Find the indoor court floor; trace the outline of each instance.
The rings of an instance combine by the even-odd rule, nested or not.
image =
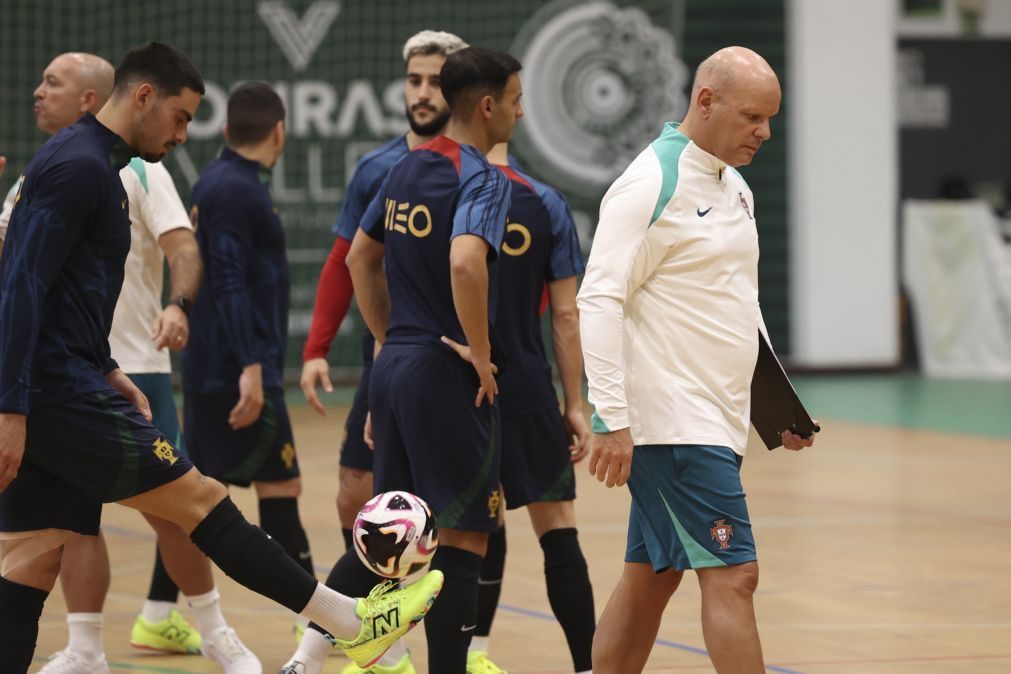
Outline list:
[[[1011,665],[1011,383],[928,381],[914,375],[796,377],[797,389],[824,429],[814,447],[799,453],[765,450],[754,437],[742,470],[758,546],[761,576],[756,605],[768,672],[791,674],[1008,673]],[[508,512],[508,554],[502,601],[492,633],[491,656],[511,674],[560,674],[572,671],[562,632],[552,616],[545,593],[540,549],[523,510]],[[173,674],[219,672],[216,665],[198,656],[161,657],[139,654],[128,645],[129,629],[146,593],[153,557],[153,535],[138,514],[109,505],[103,518],[113,566],[112,589],[106,604],[105,645],[112,672]],[[300,506],[320,579],[342,550],[335,506],[338,456],[348,392],[331,396],[329,417],[322,418],[298,402],[300,392],[289,397],[305,488]],[[580,537],[589,563],[599,615],[621,570],[629,496],[626,489],[607,489],[587,475],[585,462],[578,467],[577,515]],[[275,673],[294,650],[293,615],[244,590],[218,572],[226,618],[263,662],[265,672]],[[667,611],[646,672],[711,672],[699,623],[699,591],[689,572]],[[66,645],[65,608],[58,588],[46,603],[33,672],[42,666],[43,658]],[[407,636],[419,673],[426,673],[424,636],[419,629]],[[253,520],[256,516],[256,502],[250,490],[233,490],[234,499]],[[348,660],[332,656],[324,671],[338,673]]]

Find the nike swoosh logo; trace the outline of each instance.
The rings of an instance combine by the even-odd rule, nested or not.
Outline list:
[[[697,209],[697,214],[699,217],[703,217],[709,213],[712,209],[712,207],[710,207],[705,210]]]
[[[298,553],[299,559],[304,560],[306,560],[311,558],[311,552],[305,551],[307,552],[300,552]]]
[[[476,628],[476,624],[468,626],[462,626],[460,630],[461,632],[465,632],[475,630]]]

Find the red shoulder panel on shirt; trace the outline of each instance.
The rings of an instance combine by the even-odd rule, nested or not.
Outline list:
[[[442,135],[441,135],[428,142],[415,147],[412,151],[427,150],[444,156],[451,160],[455,167],[458,174],[460,173],[461,160],[460,157],[460,145],[456,142]]]

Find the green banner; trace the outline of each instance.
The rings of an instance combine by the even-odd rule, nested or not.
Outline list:
[[[289,138],[285,154],[275,169],[271,190],[284,221],[293,282],[288,367],[299,368],[319,270],[333,241],[330,231],[355,161],[368,150],[407,130],[402,99],[403,77],[402,45],[411,34],[426,28],[452,31],[471,43],[510,51],[523,62],[525,118],[521,121],[511,150],[531,174],[562,189],[572,203],[584,248],[588,251],[599,202],[608,185],[657,134],[664,121],[679,119],[686,109],[691,76],[696,63],[717,48],[734,43],[755,47],[782,73],[783,0],[693,0],[622,2],[594,1],[378,0],[346,2],[335,0],[178,0],[173,3],[142,3],[111,0],[75,1],[5,0],[2,18],[4,39],[0,42],[0,151],[11,161],[0,187],[11,184],[45,136],[35,130],[31,95],[51,57],[65,51],[91,51],[116,63],[128,47],[152,39],[170,42],[192,57],[207,81],[207,94],[190,129],[190,140],[164,160],[185,200],[202,167],[220,150],[228,91],[239,82],[254,79],[272,82],[286,103]],[[763,239],[763,305],[777,349],[786,350],[785,151],[780,120],[774,128],[776,139],[744,173],[756,193]],[[351,310],[331,351],[330,364],[353,369],[358,363],[362,320]]]

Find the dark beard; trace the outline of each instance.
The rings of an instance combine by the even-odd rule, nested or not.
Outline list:
[[[450,116],[448,108],[434,118],[426,124],[418,123],[411,114],[409,109],[405,109],[411,130],[416,134],[423,137],[429,137],[438,134],[446,125]]]

